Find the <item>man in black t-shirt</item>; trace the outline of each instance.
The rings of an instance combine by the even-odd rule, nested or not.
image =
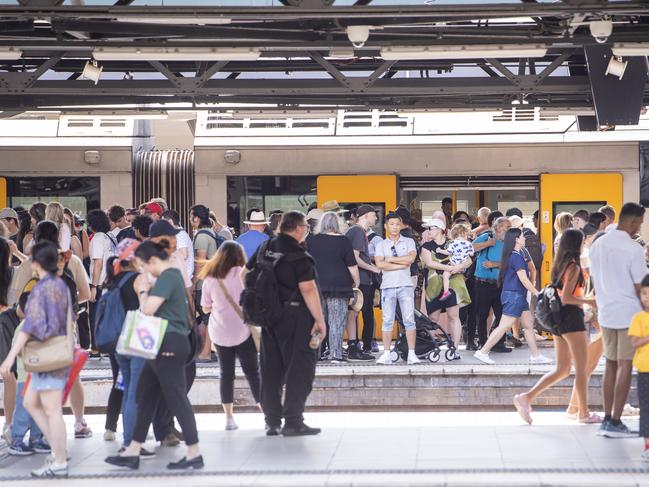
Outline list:
[[[303,420],[303,411],[315,377],[315,369],[319,351],[310,348],[309,343],[314,335],[319,334],[321,341],[326,336],[326,329],[316,277],[315,264],[302,245],[309,231],[309,226],[302,212],[291,211],[284,214],[279,227],[280,234],[269,242],[267,252],[293,255],[290,261],[279,260],[275,268],[279,296],[284,305],[283,317],[270,328],[263,328],[261,339],[261,403],[265,416],[267,436],[301,436],[319,434],[321,429],[308,427]],[[245,273],[253,269],[256,264],[261,246],[252,256],[246,265]],[[284,401],[282,405],[282,386],[285,382],[286,388]],[[305,258],[296,258],[295,254],[303,254]],[[283,417],[284,427],[280,428]]]

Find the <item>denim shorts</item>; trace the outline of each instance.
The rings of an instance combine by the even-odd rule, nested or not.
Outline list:
[[[502,314],[505,315],[520,318],[524,311],[529,311],[529,304],[527,301],[527,294],[513,291],[501,291]]]
[[[36,391],[63,390],[67,381],[67,377],[60,377],[54,376],[48,373],[32,373],[30,382],[29,387]]]
[[[381,300],[383,321],[382,330],[387,331],[392,331],[394,326],[394,322],[396,314],[397,304],[398,302],[403,322],[403,324],[406,330],[415,330],[414,305],[414,287],[410,286],[381,289]]]

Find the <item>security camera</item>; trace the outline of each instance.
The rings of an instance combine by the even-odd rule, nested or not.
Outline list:
[[[608,39],[612,33],[613,29],[613,25],[612,21],[608,20],[601,20],[599,21],[592,21],[589,23],[590,33],[595,39],[598,43],[605,43]]]
[[[350,41],[354,47],[359,48],[363,47],[369,37],[370,33],[370,26],[366,25],[354,25],[346,27],[346,32]]]

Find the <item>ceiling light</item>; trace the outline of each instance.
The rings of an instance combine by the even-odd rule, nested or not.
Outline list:
[[[532,58],[545,56],[547,52],[547,46],[540,44],[527,44],[525,45],[471,45],[449,46],[428,46],[424,47],[408,46],[403,46],[385,47],[380,50],[381,56],[384,60],[436,59],[462,59],[485,58],[493,57],[498,58]]]
[[[362,48],[369,37],[371,27],[367,25],[352,25],[346,27],[346,32],[349,40],[355,48]]]
[[[612,33],[613,29],[613,22],[609,20],[601,20],[599,21],[593,21],[589,22],[589,27],[591,35],[593,36],[598,43],[605,43],[608,39]]]
[[[610,75],[618,77],[621,81],[629,61],[623,61],[622,57],[612,56],[609,61],[605,74],[606,75]]]
[[[94,81],[95,86],[97,84],[100,78],[101,74],[103,70],[103,67],[99,66],[97,62],[93,60],[94,61],[87,61],[82,72],[82,77]]]
[[[649,43],[614,43],[612,49],[613,54],[616,56],[649,56]]]
[[[209,48],[189,48],[145,47],[118,47],[116,48],[96,48],[93,52],[93,57],[98,60],[103,61],[135,60],[154,61],[180,61],[185,60],[206,61],[257,60],[260,55],[260,51],[255,49],[247,48],[223,48],[219,47]]]
[[[5,60],[17,60],[21,58],[23,54],[21,50],[10,47],[0,47],[0,59]]]

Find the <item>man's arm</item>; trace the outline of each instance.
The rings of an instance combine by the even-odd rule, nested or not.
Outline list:
[[[392,263],[385,260],[383,256],[376,255],[375,257],[376,265],[378,268],[384,271],[399,270],[409,268],[409,264],[402,264]]]
[[[416,259],[416,250],[410,252],[405,256],[397,257],[391,256],[386,259],[386,262],[397,264],[403,264],[408,266],[412,264]]]
[[[359,268],[362,269],[369,271],[373,273],[379,273],[380,271],[376,266],[369,264],[362,260],[361,256],[360,255],[360,251],[353,249],[355,250],[353,250],[356,261]]]
[[[490,238],[482,242],[475,242],[472,244],[475,252],[478,252],[483,250],[489,247],[493,247],[495,244],[496,240],[492,238]]]
[[[314,323],[310,334],[320,333],[321,340],[326,336],[326,326],[324,320],[321,303],[319,292],[315,280],[299,282],[298,286],[301,294],[308,309],[314,319]]]

